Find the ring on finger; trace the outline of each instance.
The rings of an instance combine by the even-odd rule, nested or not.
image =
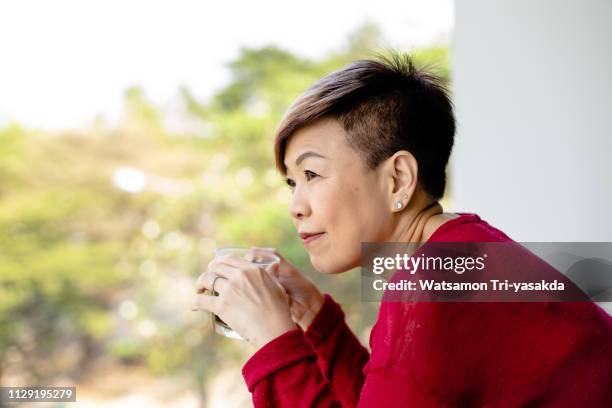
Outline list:
[[[222,278],[219,276],[215,276],[215,278],[213,280],[211,287],[211,291],[214,297],[215,295],[216,297],[215,292],[215,284],[217,279]]]

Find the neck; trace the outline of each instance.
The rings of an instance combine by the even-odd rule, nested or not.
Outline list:
[[[422,243],[426,242],[435,230],[434,226],[437,215],[443,214],[443,207],[436,201],[429,201],[408,208],[399,214],[400,218],[397,224],[398,227],[391,242],[405,242]]]

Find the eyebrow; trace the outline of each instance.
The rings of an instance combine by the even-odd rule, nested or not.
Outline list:
[[[297,158],[295,162],[296,166],[298,165],[304,160],[309,157],[317,157],[325,159],[327,159],[327,157],[311,151],[310,151],[303,153],[299,156]]]

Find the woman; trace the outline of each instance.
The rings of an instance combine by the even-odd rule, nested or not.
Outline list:
[[[382,302],[370,339],[371,356],[347,326],[340,306],[327,294],[322,294],[310,280],[281,256],[281,263],[265,271],[234,257],[214,260],[197,281],[195,308],[217,314],[257,349],[242,370],[255,406],[319,407],[336,406],[504,406],[603,406],[611,402],[612,326],[609,315],[592,303],[466,303]],[[455,126],[452,105],[439,79],[415,68],[408,56],[395,55],[387,59],[358,61],[319,80],[291,106],[277,132],[275,150],[277,166],[293,192],[289,211],[314,268],[324,274],[342,273],[361,265],[361,242],[510,242],[510,238],[472,213],[444,213],[439,203],[445,188],[445,170],[453,144]],[[214,288],[219,297],[201,294]]]

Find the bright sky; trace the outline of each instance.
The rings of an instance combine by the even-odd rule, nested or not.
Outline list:
[[[264,0],[250,1],[223,0],[219,1],[191,0],[3,0],[0,4],[0,126],[14,120],[26,126],[50,129],[73,128],[87,125],[97,114],[111,120],[121,111],[123,90],[130,86],[141,86],[149,98],[162,107],[176,100],[179,86],[187,85],[197,97],[207,97],[229,80],[224,65],[236,57],[240,46],[278,45],[303,56],[318,57],[345,44],[349,33],[366,21],[378,23],[389,46],[407,49],[417,46],[448,41],[453,24],[453,0],[325,0],[293,1]]]

